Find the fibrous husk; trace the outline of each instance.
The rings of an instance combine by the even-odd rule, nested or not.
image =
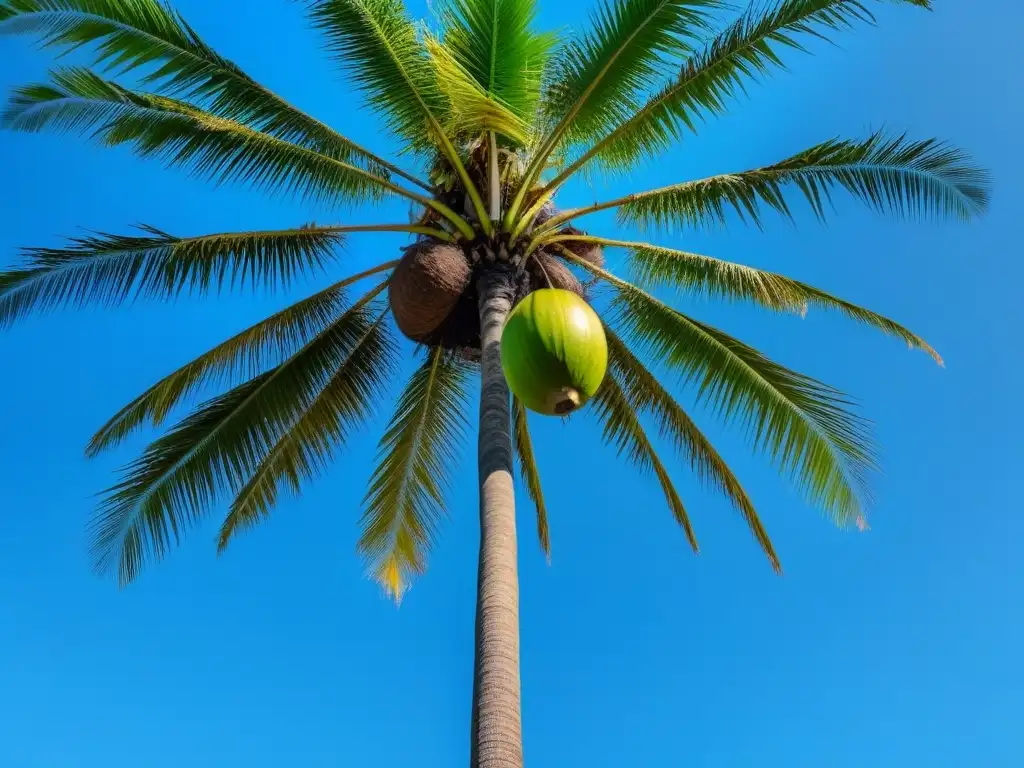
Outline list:
[[[597,267],[603,267],[605,263],[602,246],[590,242],[566,240],[559,243],[579,258]],[[569,226],[559,230],[559,235],[585,235],[585,232],[576,228]]]
[[[543,252],[538,252],[527,260],[527,270],[529,274],[531,291],[549,287],[571,291],[581,297],[585,297],[583,284],[561,259]]]
[[[409,247],[389,280],[389,302],[398,327],[403,334],[415,341],[425,341],[439,329],[455,308],[470,282],[470,267],[462,250],[455,245],[433,242],[422,242]]]

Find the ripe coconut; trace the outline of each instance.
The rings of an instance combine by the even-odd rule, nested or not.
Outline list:
[[[597,391],[606,373],[608,355],[606,339],[601,322],[594,310],[574,292],[558,289],[541,289],[526,296],[509,315],[503,330],[501,342],[501,358],[504,374],[511,390],[528,409],[547,415],[565,415],[584,405]]]
[[[426,241],[409,247],[392,275],[388,287],[390,305],[397,324],[402,333],[414,341],[423,342],[439,328],[455,307],[470,281],[470,267],[461,249],[451,244]]]

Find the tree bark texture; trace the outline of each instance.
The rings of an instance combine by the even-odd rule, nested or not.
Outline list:
[[[514,299],[514,281],[507,265],[496,264],[480,277],[478,285],[481,333],[482,381],[478,451],[480,507],[480,547],[478,577],[471,753],[471,768],[521,768],[523,761],[521,718],[517,553],[511,441],[510,395],[500,363],[500,341],[502,329]]]

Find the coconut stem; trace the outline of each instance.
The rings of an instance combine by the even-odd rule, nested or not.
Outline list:
[[[581,399],[578,391],[573,388],[564,388],[560,400],[555,404],[554,409],[556,415],[567,415],[579,407]]]

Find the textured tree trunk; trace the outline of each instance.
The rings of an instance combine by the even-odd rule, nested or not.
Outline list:
[[[471,749],[471,768],[521,768],[523,761],[521,726],[517,557],[510,415],[510,396],[500,363],[500,340],[502,328],[514,298],[514,286],[511,273],[505,264],[497,264],[486,271],[479,281],[482,363],[482,383],[478,455],[480,492],[480,535]]]

